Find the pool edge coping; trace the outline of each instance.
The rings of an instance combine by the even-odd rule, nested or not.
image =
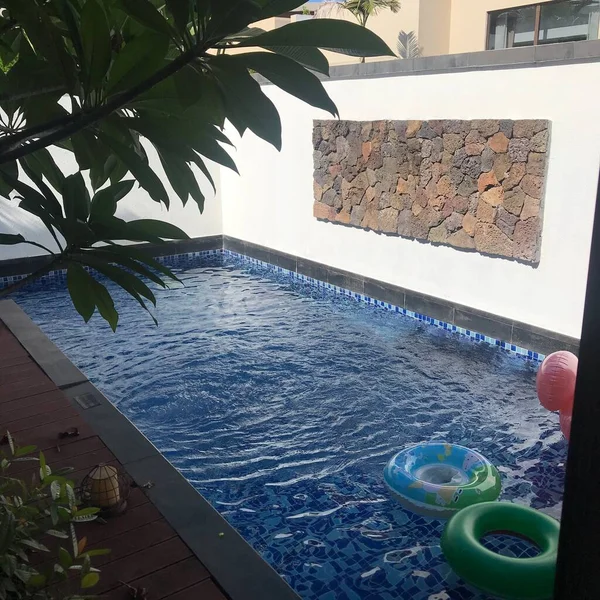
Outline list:
[[[42,331],[12,299],[0,300],[0,319],[39,366],[62,392],[128,472],[138,486],[142,487],[150,500],[232,600],[300,600],[300,596],[293,590],[282,576],[239,534],[158,450],[145,436],[70,360]],[[87,402],[79,402],[82,396],[87,396]]]
[[[509,349],[513,346],[542,356],[558,350],[567,350],[578,354],[580,340],[573,337],[455,302],[347,271],[322,263],[227,235],[210,235],[180,242],[166,242],[162,244],[140,244],[135,246],[148,250],[153,256],[168,258],[212,252],[227,251],[305,276],[311,284],[326,283],[362,296],[366,296],[383,304],[390,304],[420,315],[423,322],[439,321],[468,331],[481,337],[503,342]],[[0,288],[22,277],[26,273],[39,267],[39,261],[45,258],[38,257],[0,261]]]
[[[447,300],[361,275],[250,242],[224,235],[224,250],[235,254],[303,276],[307,282],[316,285],[326,284],[339,290],[371,299],[370,304],[388,309],[391,305],[419,315],[419,321],[427,323],[440,322],[466,330],[472,334],[468,336],[475,340],[490,343],[485,337],[504,343],[510,352],[511,346],[543,356],[558,350],[568,350],[578,355],[579,339]],[[481,336],[481,340],[476,339],[475,334]]]

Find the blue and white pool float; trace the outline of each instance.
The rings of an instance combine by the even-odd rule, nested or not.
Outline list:
[[[389,462],[384,470],[384,480],[394,497],[405,507],[419,514],[439,518],[448,518],[463,508],[476,503],[496,500],[500,494],[501,488],[500,476],[497,470],[487,459],[477,452],[459,445],[444,443],[426,443],[409,447],[397,453]]]

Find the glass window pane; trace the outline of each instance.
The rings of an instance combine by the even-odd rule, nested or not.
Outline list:
[[[488,38],[488,49],[498,49],[533,45],[534,41],[536,7],[532,6],[524,7],[491,13],[489,21],[490,27]]]
[[[560,2],[553,2],[541,5],[541,14],[539,44],[598,39],[600,0],[567,0]]]

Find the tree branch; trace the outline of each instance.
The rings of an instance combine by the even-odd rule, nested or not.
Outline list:
[[[0,164],[19,159],[41,149],[49,146],[101,120],[133,100],[137,97],[177,72],[205,51],[204,45],[194,47],[180,55],[169,64],[158,71],[148,78],[129,89],[113,97],[105,104],[92,109],[56,119],[47,123],[25,129],[16,134],[6,138],[0,145]],[[38,138],[28,144],[24,143],[34,138]]]
[[[0,94],[0,102],[4,103],[7,102],[12,102],[54,92],[65,92],[66,94],[66,89],[64,85],[56,85],[37,89],[33,91],[18,93],[20,94]]]

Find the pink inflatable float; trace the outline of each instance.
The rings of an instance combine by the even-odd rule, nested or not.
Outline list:
[[[560,414],[560,425],[561,431],[567,440],[568,442],[570,439],[570,435],[572,415],[568,413],[561,411]]]
[[[537,377],[537,392],[540,403],[547,409],[551,411],[560,411],[560,420],[561,430],[568,441],[570,434],[571,420],[578,363],[577,356],[567,351],[559,351],[547,356],[539,369]]]

